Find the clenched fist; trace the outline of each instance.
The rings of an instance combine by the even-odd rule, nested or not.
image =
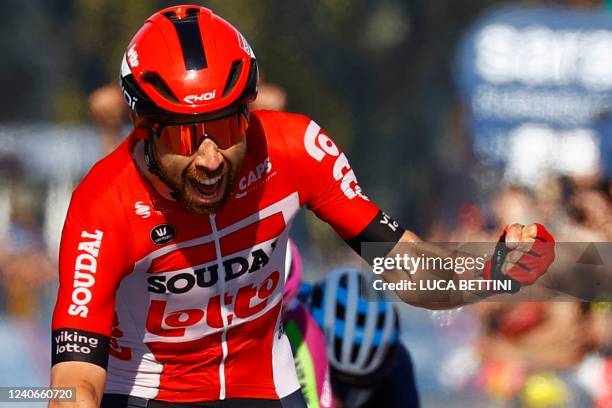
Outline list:
[[[554,238],[541,224],[535,223],[528,226],[517,224],[507,225],[502,234],[491,259],[486,262],[483,272],[486,279],[513,279],[519,285],[531,285],[547,270],[554,260],[555,256],[554,247]]]

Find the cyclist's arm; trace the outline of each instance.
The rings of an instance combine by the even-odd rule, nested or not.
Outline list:
[[[87,184],[78,189],[73,195],[62,233],[59,258],[59,285],[56,304],[53,312],[51,353],[52,357],[51,385],[55,387],[76,387],[76,402],[56,405],[63,407],[80,407],[99,406],[103,392],[109,355],[110,339],[114,317],[115,293],[126,271],[130,270],[128,254],[130,249],[125,240],[125,226],[119,227],[119,223],[127,224],[125,218],[120,218],[123,210],[114,203],[108,201],[91,191]]]
[[[321,219],[331,225],[340,236],[359,254],[371,264],[374,257],[387,257],[406,253],[406,247],[398,244],[414,244],[411,256],[434,256],[442,258],[455,258],[462,255],[437,245],[424,243],[416,234],[403,228],[395,221],[372,203],[359,186],[356,176],[345,155],[326,133],[314,122],[305,117],[300,117],[301,131],[299,138],[288,138],[289,151],[293,154],[293,167],[302,173],[300,179],[301,195],[310,209]],[[460,290],[436,291],[423,291],[417,290],[403,290],[396,292],[402,300],[413,305],[434,309],[451,308],[478,300],[497,293],[488,291],[474,293]],[[506,244],[521,242],[519,248],[511,248],[501,269],[502,273],[506,273],[528,251],[536,236],[535,226],[524,227],[514,224],[506,233]],[[383,273],[383,278],[389,282],[398,282],[406,279],[417,281],[428,278],[428,271],[420,270],[408,272],[401,270],[391,270]],[[461,280],[483,279],[482,270],[474,269],[471,275],[462,272]],[[451,279],[458,274],[453,270],[447,269],[436,273],[437,279]],[[363,250],[362,243],[378,243],[368,252]]]
[[[74,388],[75,402],[50,401],[49,408],[95,408],[99,407],[102,399],[106,377],[106,371],[99,366],[89,363],[77,361],[66,361],[53,366],[51,372],[51,387],[61,387]]]
[[[437,291],[396,290],[396,294],[405,302],[415,306],[434,310],[454,308],[474,302],[499,293],[492,291],[483,291],[475,292],[459,290]],[[454,258],[465,255],[445,248],[441,246],[424,242],[413,232],[405,230],[396,246],[386,256],[392,258],[397,254],[404,255],[409,248],[411,257],[425,256],[436,257],[445,259]],[[385,271],[382,275],[386,282],[397,283],[407,279],[416,282],[420,280],[431,279],[452,280],[458,273],[451,269],[437,270],[435,276],[430,272],[421,268],[409,273],[403,270],[393,270]],[[506,242],[516,242],[529,239],[527,231],[518,224],[513,224],[506,236]],[[461,280],[483,279],[482,270],[475,269],[461,273]],[[438,299],[447,297],[447,300],[428,300],[428,298]]]
[[[450,296],[448,301],[430,301],[418,298],[423,294],[405,290],[396,290],[396,293],[400,299],[413,306],[426,308],[432,310],[443,310],[458,307],[468,303],[468,293],[464,297],[462,292],[460,295]],[[388,271],[383,273],[383,278],[388,282],[396,283],[409,278],[412,282],[424,278],[427,272],[419,269],[412,275],[400,270],[396,270]],[[396,254],[404,254],[405,244],[410,244],[421,243],[422,241],[417,235],[410,231],[406,230],[398,242],[397,246],[386,256],[392,257]],[[457,254],[440,247],[434,247],[438,256],[444,258],[457,256]],[[438,278],[441,279],[452,279],[453,270],[448,270],[448,276]],[[438,296],[442,295],[439,291],[432,292],[428,295]],[[461,278],[466,279],[466,277]]]

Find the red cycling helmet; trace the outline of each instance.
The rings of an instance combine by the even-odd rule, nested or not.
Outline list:
[[[193,5],[182,5],[164,9],[151,16],[133,38],[126,50],[121,67],[121,84],[125,100],[132,111],[139,117],[164,117],[190,119],[195,115],[202,115],[202,120],[224,116],[240,109],[257,96],[258,70],[255,55],[243,35],[233,26],[204,7]]]

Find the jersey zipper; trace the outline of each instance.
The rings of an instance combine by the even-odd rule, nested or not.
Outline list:
[[[227,335],[227,319],[224,302],[225,298],[225,276],[221,276],[221,272],[219,277],[220,289],[220,298],[221,306],[220,311],[223,325],[221,342],[222,352],[222,358],[219,367],[219,378],[220,384],[219,397],[220,401],[226,399],[225,362],[228,356]],[[210,214],[209,216],[214,242],[218,268],[220,272],[224,271],[222,265],[222,256],[220,246],[220,235],[217,229],[215,214]]]

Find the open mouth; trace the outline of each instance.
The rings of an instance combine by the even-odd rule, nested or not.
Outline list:
[[[213,204],[222,199],[227,179],[223,174],[221,175],[210,178],[199,179],[189,178],[187,183],[191,194],[195,201],[201,203],[199,204],[208,205]]]

